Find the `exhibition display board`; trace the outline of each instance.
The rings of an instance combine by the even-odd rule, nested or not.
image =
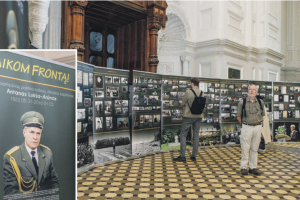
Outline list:
[[[90,147],[86,152],[90,155],[94,155],[93,164],[101,164],[134,156],[138,156],[163,150],[180,149],[180,135],[183,110],[182,99],[186,91],[191,88],[190,82],[191,77],[158,74],[139,71],[127,71],[93,66],[86,64],[78,67],[79,71],[78,82],[82,76],[82,83],[78,83],[77,90],[81,92],[82,97],[78,96],[82,102],[78,102],[78,115],[85,116],[83,122],[88,124],[93,124],[91,129],[87,128],[87,135],[92,129],[93,133],[93,140],[89,139]],[[237,109],[239,101],[247,96],[249,85],[254,84],[258,90],[258,95],[264,97],[267,114],[270,120],[268,126],[275,131],[276,126],[284,126],[287,132],[291,132],[290,125],[298,123],[300,102],[298,102],[300,83],[290,83],[259,81],[199,78],[199,88],[203,91],[206,98],[206,103],[199,133],[189,132],[187,136],[187,147],[191,147],[192,143],[191,139],[192,134],[199,134],[199,146],[210,146],[224,144],[239,144],[239,136],[241,132],[241,126],[237,120]],[[84,87],[83,85],[84,75],[87,79]],[[279,119],[275,119],[278,110]],[[91,77],[90,73],[93,73],[93,80]],[[77,134],[79,138],[82,131]],[[81,108],[85,115],[81,114]],[[273,126],[273,114],[275,129]]]
[[[159,74],[137,71],[133,71],[133,82],[131,95],[132,103],[132,155],[135,156],[160,151],[161,129],[161,92],[162,76]]]
[[[299,101],[300,91],[300,87],[299,83],[276,82],[274,82],[273,85],[273,138],[276,139],[276,134],[284,133],[288,136],[293,140],[299,140],[299,124],[300,116],[299,112],[300,105]],[[297,130],[298,133],[294,133],[297,134],[293,136],[293,130]]]
[[[76,182],[75,159],[75,115],[75,69],[67,65],[51,61],[16,51],[1,51],[0,54],[0,99],[1,107],[0,122],[2,130],[0,136],[0,153],[3,157],[3,167],[0,168],[0,199],[75,199],[75,186]],[[34,151],[29,154],[30,149]]]
[[[94,140],[94,159],[95,164],[103,163],[131,157],[131,148],[130,125],[128,107],[129,109],[129,89],[128,87],[129,71],[123,70],[117,70],[104,67],[94,67],[94,102],[93,100],[94,108],[94,132],[93,136]]]
[[[93,147],[93,142],[91,139],[93,135],[93,106],[94,98],[93,87],[94,81],[93,83],[94,73],[94,66],[83,62],[77,62],[77,166],[79,171],[88,165],[93,165],[94,160]]]

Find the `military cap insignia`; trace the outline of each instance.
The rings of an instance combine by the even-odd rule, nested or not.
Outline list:
[[[50,151],[51,151],[50,148],[49,148],[46,146],[41,144],[39,145],[49,150]]]
[[[35,116],[33,119],[34,122],[37,122],[38,120]]]
[[[16,146],[14,147],[7,152],[6,154],[10,156],[12,154],[19,149],[19,146]]]

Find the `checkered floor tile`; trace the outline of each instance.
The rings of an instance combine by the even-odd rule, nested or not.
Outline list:
[[[137,199],[178,199],[182,200],[189,199],[300,199],[300,162],[299,155],[295,153],[286,153],[280,150],[273,149],[267,150],[263,153],[259,154],[259,169],[262,173],[261,177],[251,175],[241,176],[239,167],[241,151],[240,147],[224,147],[220,148],[208,148],[200,149],[195,162],[190,160],[191,148],[186,153],[187,162],[173,162],[172,159],[179,156],[179,151],[168,152],[164,152],[154,155],[147,156],[141,159],[136,158],[125,162],[120,162],[107,165],[107,167],[97,167],[91,171],[78,176],[78,187],[77,196],[79,200],[90,199],[128,199],[132,200]]]

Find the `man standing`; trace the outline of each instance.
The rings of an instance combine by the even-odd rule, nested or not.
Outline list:
[[[43,127],[44,121],[44,117],[39,113],[34,111],[30,111],[22,115],[21,119],[21,123],[23,126],[23,134],[25,139],[23,143],[19,146],[15,146],[4,155],[3,160],[3,175],[4,195],[11,195],[21,193],[28,193],[36,191],[58,188],[58,178],[53,164],[52,153],[50,149],[44,145],[40,144],[41,135]]]
[[[248,91],[248,96],[245,102],[245,109],[242,117],[243,100],[239,101],[237,112],[237,117],[238,121],[242,124],[242,129],[240,137],[240,140],[242,152],[241,164],[240,167],[242,175],[248,175],[247,166],[249,163],[249,173],[256,175],[260,175],[261,173],[257,168],[257,163],[258,153],[257,153],[259,146],[261,137],[262,129],[263,116],[265,116],[265,110],[260,107],[264,108],[264,104],[263,100],[256,98],[257,93],[257,89],[255,85],[250,85]],[[260,104],[258,101],[261,101],[261,106]]]
[[[292,124],[290,127],[291,131],[290,136],[292,141],[294,142],[298,142],[299,140],[299,135],[297,134],[299,134],[295,129],[295,125]]]
[[[187,90],[182,100],[183,110],[183,117],[181,130],[180,141],[180,155],[178,158],[174,158],[173,161],[186,161],[185,155],[186,147],[186,140],[187,134],[191,126],[193,127],[193,149],[192,154],[190,158],[192,161],[196,161],[196,156],[198,151],[199,143],[199,133],[201,121],[203,117],[203,113],[201,114],[192,114],[190,110],[190,108],[195,98],[194,92],[193,94],[193,89],[197,96],[199,97],[201,90],[199,90],[199,79],[197,78],[191,78],[191,83],[192,90],[190,90]],[[204,93],[202,93],[202,98],[204,95]]]

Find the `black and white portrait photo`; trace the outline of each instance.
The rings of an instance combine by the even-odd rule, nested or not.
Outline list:
[[[87,133],[87,129],[88,123],[83,123],[82,126],[82,131],[85,136]]]
[[[103,89],[104,85],[103,87],[103,80],[104,82],[103,77],[104,76],[99,75],[95,75],[95,83],[96,89]]]
[[[93,73],[89,73],[89,85],[93,85]]]
[[[133,104],[139,104],[139,95],[133,95]]]
[[[122,100],[122,106],[128,106],[128,100]]]
[[[103,117],[96,117],[95,120],[96,126],[95,124],[96,130],[100,130],[103,129]]]
[[[105,101],[105,106],[104,104],[105,108],[105,114],[111,114],[112,110],[112,102],[110,101]]]
[[[93,121],[93,116],[88,116],[88,123],[92,123]]]
[[[119,87],[117,87],[107,86],[106,89],[106,97],[117,98],[119,97]]]
[[[115,84],[119,84],[120,82],[120,77],[113,77],[113,83]]]
[[[106,130],[111,130],[113,127],[113,120],[112,122],[113,118],[111,117],[106,117]]]
[[[95,101],[95,114],[101,114],[103,111],[103,101]]]
[[[89,89],[87,88],[82,89],[84,90],[84,96],[89,96],[90,94],[89,93]]]
[[[89,107],[88,110],[88,115],[93,115],[93,107]]]
[[[122,114],[128,114],[128,108],[122,108]]]
[[[77,119],[85,119],[85,109],[77,109]]]
[[[84,98],[84,106],[87,107],[91,106],[92,105],[91,98]]]
[[[122,86],[122,92],[127,92],[128,90],[128,86]]]
[[[115,108],[115,114],[122,114],[122,112],[121,108]]]

